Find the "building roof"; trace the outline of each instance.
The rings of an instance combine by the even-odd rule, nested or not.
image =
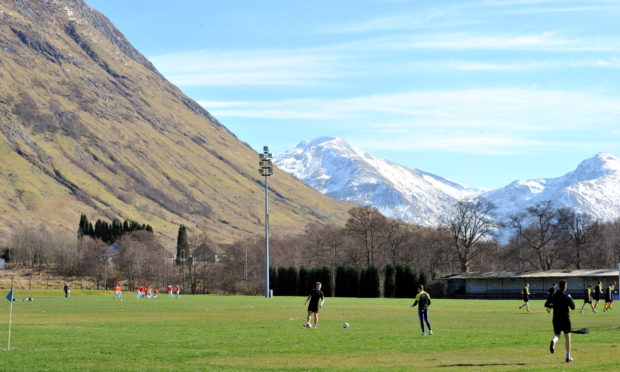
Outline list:
[[[588,270],[569,270],[527,271],[506,271],[484,272],[475,272],[451,274],[433,278],[436,280],[463,279],[505,279],[548,278],[589,277],[587,278],[598,277],[618,277],[620,271],[616,269],[590,269]]]

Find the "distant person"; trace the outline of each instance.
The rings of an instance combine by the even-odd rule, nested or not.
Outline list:
[[[611,281],[606,289],[605,294],[605,304],[603,312],[607,312],[612,310],[613,298],[613,296],[615,288],[615,281]]]
[[[602,282],[600,281],[599,280],[596,286],[595,285],[594,293],[594,297],[593,297],[595,301],[594,308],[596,309],[599,303],[603,293],[602,292]]]
[[[550,343],[550,352],[554,353],[556,345],[563,331],[566,342],[565,348],[566,352],[566,362],[571,362],[574,360],[571,356],[571,332],[570,309],[575,310],[575,304],[571,296],[566,291],[568,287],[567,281],[563,279],[559,283],[559,288],[553,296],[549,305],[553,307],[553,320],[554,336]]]
[[[587,304],[589,304],[592,310],[592,311],[596,313],[597,311],[594,307],[592,301],[592,285],[588,285],[584,293],[584,302],[580,311],[582,314],[584,311],[584,309]]]
[[[529,305],[529,299],[530,295],[529,288],[529,283],[526,283],[522,290],[522,298],[524,303],[520,306],[519,305],[519,309],[522,309],[524,307],[526,308],[527,312],[530,312]]]
[[[428,309],[431,303],[431,299],[429,294],[424,291],[424,286],[420,283],[417,288],[418,293],[411,307],[418,306],[418,314],[422,331],[422,336],[426,336],[424,322],[427,326],[431,336],[433,334],[432,330],[431,325],[428,319]]]
[[[173,286],[169,284],[167,287],[167,292],[169,296],[169,297],[173,297],[174,296],[173,291]]]
[[[114,289],[115,293],[114,297],[118,299],[121,301],[123,300],[122,297],[122,293],[120,285],[117,284]]]
[[[154,289],[152,293],[153,293],[153,298],[158,298],[158,293],[160,292],[156,289]]]
[[[179,285],[177,284],[175,288],[176,296],[177,299],[179,299],[181,289]]]
[[[70,297],[71,293],[71,291],[68,283],[65,283],[65,284],[63,288],[64,293],[66,298]]]
[[[307,322],[303,325],[309,328],[312,314],[314,314],[314,328],[318,327],[318,318],[319,309],[323,307],[324,301],[324,295],[321,290],[322,284],[321,282],[315,282],[315,288],[311,290],[304,304],[308,303],[307,314]]]
[[[546,310],[549,314],[550,313],[553,311],[553,308],[546,305],[550,303],[551,303],[551,299],[553,295],[557,289],[557,284],[554,284],[553,286],[549,288],[547,292],[548,294],[547,299],[545,303]]]

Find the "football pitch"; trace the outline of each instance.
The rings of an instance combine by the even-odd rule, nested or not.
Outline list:
[[[381,299],[327,298],[321,313],[318,329],[303,329],[306,311],[303,297],[275,297],[271,299],[245,296],[186,295],[177,300],[161,294],[159,299],[139,299],[126,294],[123,303],[112,299],[112,294],[76,293],[68,300],[58,292],[33,292],[17,291],[13,311],[11,350],[7,350],[9,303],[2,294],[0,309],[0,371],[84,371],[217,370],[230,371],[251,370],[460,371],[558,371],[565,370],[620,371],[620,308],[610,313],[573,312],[573,329],[588,327],[592,332],[588,335],[573,335],[573,364],[564,363],[564,338],[560,340],[555,354],[549,354],[548,345],[552,335],[551,316],[543,310],[543,301],[531,301],[532,313],[516,310],[521,301],[451,300],[434,299],[429,311],[434,334],[422,338],[416,309],[410,309],[411,299]],[[31,294],[34,302],[18,301]],[[345,321],[351,325],[349,329],[342,328]],[[579,310],[582,302],[576,301]]]

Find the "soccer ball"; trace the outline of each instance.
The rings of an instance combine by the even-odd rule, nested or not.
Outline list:
[[[345,328],[349,328],[349,323],[345,322],[344,321],[343,327]]]
[[[306,323],[304,326],[307,328],[311,328],[311,324],[310,323]]]

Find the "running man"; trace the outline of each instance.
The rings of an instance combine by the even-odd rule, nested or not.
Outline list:
[[[554,336],[550,343],[550,352],[554,353],[556,345],[563,331],[566,343],[565,347],[566,353],[566,363],[574,361],[570,354],[571,350],[571,332],[570,309],[575,310],[575,304],[571,296],[566,292],[568,285],[566,280],[562,279],[559,283],[559,288],[552,297],[552,301],[549,305],[553,307],[553,318]]]
[[[167,292],[169,296],[169,297],[173,297],[174,296],[173,293],[173,289],[172,285],[169,284],[167,287]]]
[[[592,285],[588,285],[588,287],[585,291],[584,296],[584,302],[583,304],[580,312],[583,313],[585,308],[586,304],[589,304],[593,312],[597,312],[592,303]]]
[[[595,302],[594,307],[596,309],[598,305],[602,295],[602,282],[600,281],[598,281],[594,291],[594,298]]]
[[[605,303],[603,312],[606,312],[611,311],[611,307],[613,303],[613,295],[615,287],[615,281],[612,281],[608,286],[605,292]]]
[[[424,291],[424,286],[421,284],[419,284],[417,289],[418,293],[413,304],[410,306],[413,307],[418,306],[418,313],[420,321],[422,332],[421,336],[426,336],[424,324],[425,321],[428,328],[430,336],[433,334],[432,330],[431,325],[428,319],[428,308],[431,303],[431,299],[429,294]]]
[[[527,312],[530,312],[529,305],[529,298],[530,294],[529,289],[529,282],[528,284],[527,282],[522,290],[523,303],[524,302],[520,307],[519,305],[519,309],[521,309],[524,307],[526,308]]]
[[[305,302],[304,301],[304,305],[309,302],[307,310],[307,321],[304,325],[305,327],[310,328],[311,322],[310,324],[312,314],[314,314],[314,328],[316,329],[318,326],[318,317],[319,309],[323,307],[324,301],[324,295],[321,290],[322,284],[321,282],[315,282],[315,289],[312,289]]]

